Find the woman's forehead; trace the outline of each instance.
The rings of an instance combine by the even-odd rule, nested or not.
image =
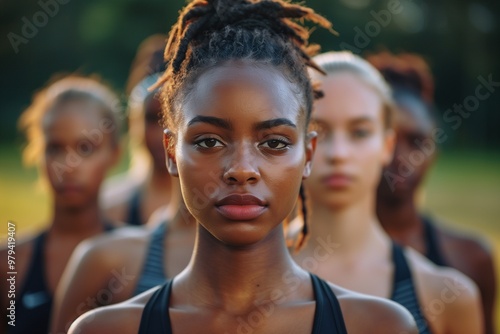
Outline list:
[[[214,68],[204,73],[197,79],[184,103],[184,113],[200,113],[211,112],[214,107],[218,108],[232,106],[235,113],[242,112],[262,112],[269,111],[280,116],[296,120],[304,108],[301,104],[301,95],[296,85],[285,78],[278,70],[271,66],[257,66],[252,64],[238,63],[231,63]]]

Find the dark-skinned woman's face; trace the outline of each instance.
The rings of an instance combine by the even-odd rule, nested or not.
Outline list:
[[[415,192],[421,183],[427,171],[434,159],[437,148],[433,138],[433,132],[435,125],[429,113],[428,106],[415,96],[408,94],[396,98],[397,107],[395,117],[395,128],[397,137],[394,157],[390,165],[385,168],[383,177],[378,190],[378,194],[382,199],[399,201],[404,200],[412,200]]]
[[[169,171],[180,178],[181,188],[187,207],[193,215],[212,236],[226,244],[237,246],[250,245],[264,239],[290,213],[296,202],[302,179],[309,174],[315,139],[307,134],[301,94],[297,94],[297,87],[272,67],[261,66],[240,62],[218,66],[201,75],[183,102],[177,128],[173,137],[166,136],[167,140],[175,140],[175,146],[169,156]]]

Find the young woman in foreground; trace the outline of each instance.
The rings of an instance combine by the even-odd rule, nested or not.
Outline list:
[[[308,131],[308,123],[312,107],[313,91],[305,67],[313,65],[306,50],[307,31],[289,20],[304,18],[329,26],[328,22],[307,8],[280,1],[193,1],[185,8],[171,33],[165,54],[169,66],[162,82],[166,133],[167,165],[171,175],[178,176],[186,206],[197,221],[197,237],[191,262],[186,269],[172,280],[127,302],[91,311],[78,319],[71,327],[70,333],[248,333],[402,333],[416,333],[414,321],[405,309],[392,302],[347,291],[319,279],[294,264],[286,247],[282,222],[295,205],[303,179],[309,175],[315,143],[314,133]]]
[[[313,75],[315,79],[320,80],[325,97],[315,103],[312,123],[318,134],[318,142],[311,175],[305,183],[311,200],[310,239],[303,250],[294,257],[297,263],[321,277],[346,288],[368,294],[391,299],[405,306],[414,316],[421,334],[482,333],[481,310],[477,290],[473,282],[456,270],[438,268],[418,253],[410,249],[403,249],[392,242],[378,222],[375,211],[376,189],[382,173],[382,168],[391,161],[394,142],[394,134],[391,128],[392,101],[389,88],[379,73],[363,59],[348,52],[330,52],[313,58],[327,72],[327,76]]]

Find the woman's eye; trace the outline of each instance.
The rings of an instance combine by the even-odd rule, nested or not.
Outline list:
[[[421,147],[417,144],[419,143],[422,143],[425,139],[425,137],[419,136],[409,136],[407,140],[408,142],[410,147],[419,149]]]
[[[331,133],[324,129],[318,129],[317,131],[316,129],[317,135],[317,140],[318,142],[322,142],[326,139],[331,135]]]
[[[287,148],[290,144],[282,140],[273,139],[267,141],[260,145],[262,146],[273,149],[277,149],[278,150]]]
[[[155,125],[159,124],[159,122],[161,118],[159,114],[149,113],[148,112],[145,116],[145,120],[147,124],[155,124]]]
[[[195,143],[198,146],[203,148],[207,148],[222,147],[223,145],[219,140],[212,138],[208,138],[206,139],[200,140]]]
[[[62,151],[62,147],[58,145],[47,145],[45,150],[47,155],[54,155],[58,154]]]
[[[330,136],[331,136],[331,132],[329,128],[323,124],[319,122],[317,122],[313,120],[314,121],[311,121],[310,129],[317,132],[317,138],[318,142],[320,142],[326,139]]]
[[[353,131],[353,137],[358,138],[364,138],[369,136],[370,132],[369,130],[365,129],[358,129]]]

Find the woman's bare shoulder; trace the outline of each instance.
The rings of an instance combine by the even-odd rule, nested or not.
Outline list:
[[[432,326],[441,328],[445,331],[452,333],[477,333],[482,332],[483,325],[482,320],[480,298],[479,291],[475,283],[467,276],[455,269],[451,268],[437,266],[411,248],[406,248],[405,253],[412,271],[418,296],[425,316]]]
[[[126,334],[134,334],[138,333],[143,311],[146,304],[154,292],[160,287],[155,287],[135,297],[121,303],[109,306],[102,307],[88,312],[79,317],[71,326],[68,334]]]
[[[131,261],[136,261],[141,258],[145,254],[151,231],[140,227],[124,227],[115,230],[109,233],[100,235],[86,240],[79,244],[75,250],[70,260],[71,266],[76,265],[85,265],[90,268],[99,268],[105,272],[107,268],[111,268],[122,267]]]
[[[447,267],[441,267],[436,265],[419,253],[411,248],[405,249],[405,254],[408,260],[410,266],[416,278],[417,282],[425,282],[425,284],[419,284],[424,287],[423,292],[426,294],[430,293],[434,295],[434,297],[439,296],[442,294],[443,289],[450,288],[453,286],[460,290],[460,294],[464,300],[479,298],[477,286],[471,279],[462,273],[455,269]]]
[[[397,334],[406,333],[404,334],[418,333],[415,321],[409,311],[400,305],[390,300],[382,298],[371,296],[345,289],[331,283],[329,283],[330,287],[337,297],[339,301],[348,333],[381,333],[388,334],[392,333]]]
[[[107,254],[114,251],[121,252],[123,247],[140,247],[145,245],[148,241],[152,231],[141,227],[131,226],[127,226],[116,229],[111,232],[105,234],[101,234],[83,241],[79,246],[81,252],[93,252],[99,254]]]

